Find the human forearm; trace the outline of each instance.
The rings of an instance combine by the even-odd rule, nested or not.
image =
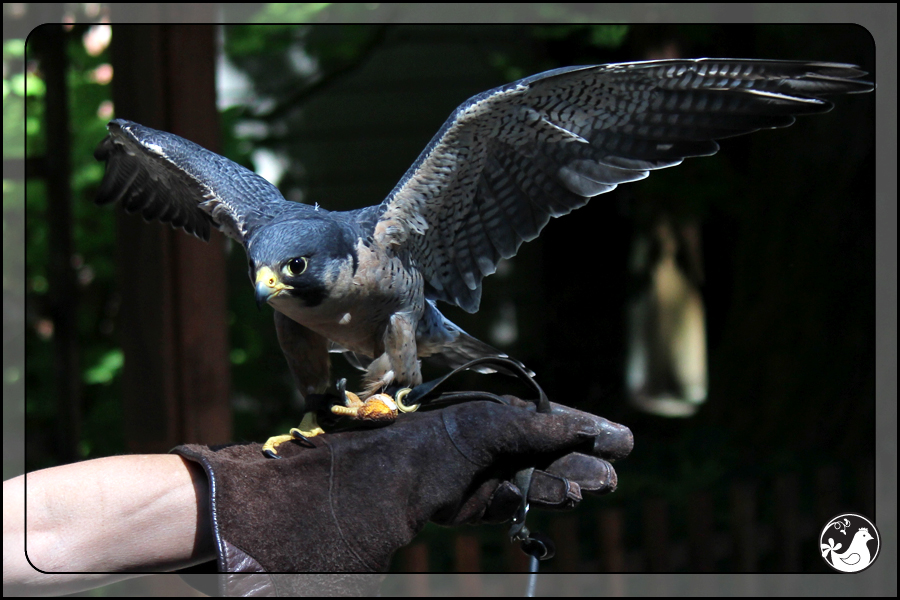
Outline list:
[[[214,558],[208,517],[207,482],[199,467],[173,455],[134,455],[104,458],[35,472],[4,482],[4,593],[11,594],[21,586],[27,586],[29,593],[69,593],[128,578],[121,573],[169,571]],[[114,575],[91,575],[87,573],[118,573]]]

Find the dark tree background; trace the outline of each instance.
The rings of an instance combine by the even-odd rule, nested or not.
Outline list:
[[[447,308],[445,314],[475,336],[493,343],[533,368],[550,398],[628,425],[636,436],[635,452],[618,466],[620,490],[608,498],[587,500],[576,515],[584,526],[599,508],[619,507],[625,512],[627,544],[639,547],[640,503],[651,497],[665,501],[675,515],[688,511],[699,490],[723,507],[738,481],[769,481],[789,472],[802,484],[801,509],[810,514],[818,501],[812,490],[822,467],[847,473],[836,489],[836,510],[872,511],[858,488],[874,485],[875,314],[874,94],[837,97],[832,113],[799,119],[792,127],[725,141],[715,157],[694,159],[598,197],[572,215],[550,223],[537,241],[524,245],[505,271],[486,279],[481,310],[473,315]],[[252,168],[272,152],[284,166],[279,186],[287,198],[339,210],[380,203],[457,104],[479,92],[550,68],[662,57],[733,57],[823,60],[858,64],[875,79],[874,45],[868,33],[858,26],[806,25],[702,26],[644,25],[425,26],[373,25],[289,26],[249,25],[224,27],[224,55],[245,81],[221,113],[225,155]],[[628,255],[643,214],[661,207],[679,219],[697,219],[701,225],[710,385],[708,400],[692,419],[664,419],[629,408],[625,387],[625,315],[629,292]],[[90,156],[111,115],[102,108],[110,96],[99,69],[109,59],[86,48],[87,26],[79,26],[69,34],[75,265],[79,283],[78,329],[83,388],[83,458],[124,452],[117,384],[121,370],[112,213],[91,203],[103,170]],[[289,376],[276,342],[269,309],[256,311],[241,248],[229,252],[229,328],[236,440],[260,441],[298,422]],[[50,446],[55,416],[50,372],[53,331],[47,308],[48,239],[43,185],[29,180],[27,213],[27,414],[30,469],[59,463]],[[28,154],[40,155],[43,141],[41,94],[28,95]],[[503,377],[470,376],[462,385],[515,392]],[[449,568],[451,552],[433,543],[432,569]],[[491,527],[479,534],[487,549],[503,542],[503,531]],[[29,57],[25,72],[39,85],[42,70],[38,57]],[[335,376],[358,376],[335,354]],[[444,539],[445,531],[435,527],[422,534],[425,541]],[[732,515],[718,507],[711,518],[726,526]],[[552,515],[534,515],[536,526],[553,528]],[[774,509],[763,500],[757,511],[770,520]],[[714,570],[737,571],[735,563],[721,560]],[[597,542],[584,540],[582,552],[597,554]],[[516,335],[497,338],[499,326],[512,326]],[[822,570],[810,555],[800,570]],[[671,529],[684,530],[685,520],[673,517]],[[499,559],[484,568],[504,570]],[[773,559],[759,568],[779,570]]]

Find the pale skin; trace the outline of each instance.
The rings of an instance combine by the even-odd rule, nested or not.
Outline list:
[[[13,478],[3,483],[3,595],[54,595],[74,593],[152,572],[167,572],[212,560],[215,556],[208,507],[208,481],[201,467],[177,455],[131,455],[109,457],[42,470]]]

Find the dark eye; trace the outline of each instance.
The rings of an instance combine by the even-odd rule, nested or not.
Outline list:
[[[285,272],[291,276],[296,277],[302,274],[306,269],[308,265],[308,260],[304,257],[299,257],[290,260],[284,267]]]

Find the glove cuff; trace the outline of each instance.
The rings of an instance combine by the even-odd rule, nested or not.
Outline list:
[[[263,457],[259,444],[211,446],[181,445],[170,451],[203,466],[209,482],[210,516],[219,573],[219,593],[223,596],[251,596],[348,595],[355,596],[376,595],[384,575],[363,573],[368,568],[356,564],[351,556],[341,555],[339,564],[350,570],[358,570],[360,574],[314,574],[328,569],[316,564],[315,547],[307,540],[296,538],[309,528],[297,526],[284,531],[274,517],[275,512],[291,514],[291,510],[257,510],[271,502],[294,502],[301,519],[312,520],[311,513],[301,508],[316,502],[312,493],[296,494],[302,486],[302,475],[286,478],[274,461]],[[323,455],[330,454],[328,448],[319,448]],[[251,553],[244,547],[261,549]],[[272,553],[283,561],[271,560]],[[314,573],[296,573],[309,570]]]

